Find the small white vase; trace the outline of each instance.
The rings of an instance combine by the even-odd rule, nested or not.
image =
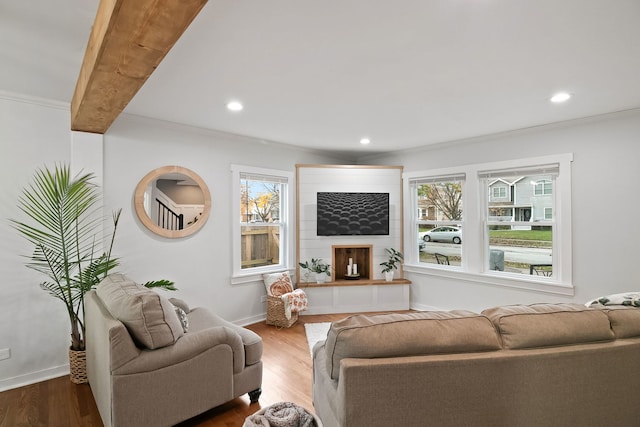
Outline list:
[[[327,277],[325,273],[316,273],[316,283],[319,284],[325,283],[326,277]]]
[[[394,275],[394,271],[392,270],[390,271],[384,272],[384,275],[385,281],[389,282],[393,281]]]

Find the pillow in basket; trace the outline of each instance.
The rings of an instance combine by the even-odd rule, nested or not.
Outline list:
[[[293,285],[290,277],[286,271],[285,272],[277,273],[264,274],[263,278],[266,290],[268,296],[272,296],[279,297],[285,294],[293,291]]]

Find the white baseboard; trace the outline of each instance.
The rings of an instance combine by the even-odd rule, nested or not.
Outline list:
[[[22,375],[0,380],[0,392],[33,384],[62,376],[69,375],[70,371],[69,364],[59,366]]]
[[[443,309],[437,307],[421,304],[411,303],[411,307],[409,307],[413,310],[422,311],[443,311]]]
[[[233,323],[237,325],[242,327],[253,324],[261,322],[266,320],[266,313],[248,317],[241,319],[236,320],[231,323]]]

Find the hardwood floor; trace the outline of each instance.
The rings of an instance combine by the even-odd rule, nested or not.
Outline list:
[[[251,405],[246,394],[178,425],[181,427],[241,427],[246,417],[264,407],[280,401],[290,401],[313,411],[311,392],[312,374],[312,364],[306,339],[304,323],[329,322],[342,319],[349,314],[299,316],[298,322],[289,329],[282,329],[266,325],[264,321],[247,327],[263,337],[263,391],[258,403]],[[88,383],[79,386],[71,383],[68,376],[54,379],[0,393],[0,427],[40,426],[55,427],[70,427],[103,426]]]

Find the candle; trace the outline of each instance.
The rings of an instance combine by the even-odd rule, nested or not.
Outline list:
[[[353,264],[353,274],[356,275],[358,274],[357,264]]]
[[[353,265],[353,261],[352,258],[349,258],[349,266]]]
[[[352,265],[348,265],[347,268],[347,275],[350,276],[352,275]]]

